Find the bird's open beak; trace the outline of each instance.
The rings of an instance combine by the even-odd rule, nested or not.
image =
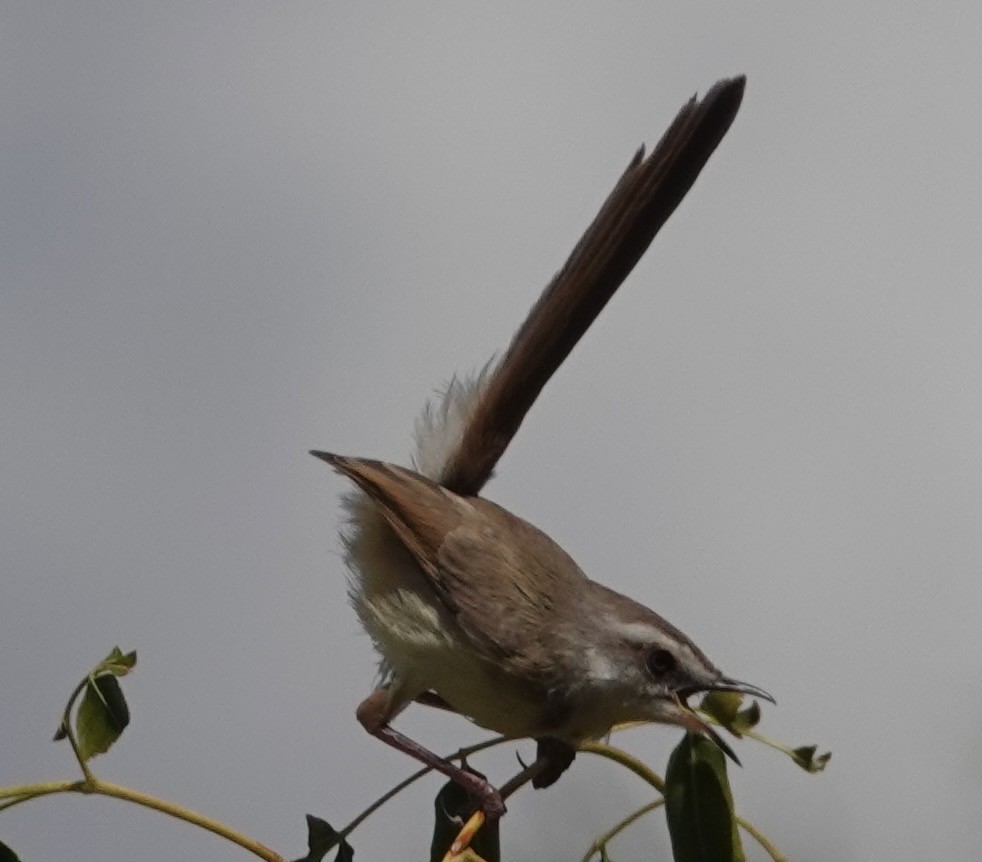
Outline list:
[[[700,689],[702,691],[707,692],[711,691],[734,692],[766,700],[776,705],[776,700],[767,692],[756,686],[721,675],[716,681]]]
[[[776,704],[775,700],[770,694],[759,687],[721,675],[717,679],[709,684],[677,692],[679,711],[676,717],[677,723],[689,731],[703,734],[710,738],[735,764],[741,765],[739,760],[731,748],[721,737],[714,728],[698,716],[687,704],[687,699],[690,695],[715,691],[726,692],[734,692],[762,699]]]
[[[742,765],[732,748],[726,743],[715,729],[696,714],[680,698],[680,711],[677,717],[677,723],[690,732],[703,734],[708,737],[738,766]]]

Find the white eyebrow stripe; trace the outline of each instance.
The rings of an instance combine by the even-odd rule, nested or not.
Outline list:
[[[605,624],[608,629],[618,634],[626,640],[635,643],[646,644],[662,641],[664,633],[660,628],[649,623],[638,620],[634,621],[625,621],[609,614],[604,617]]]

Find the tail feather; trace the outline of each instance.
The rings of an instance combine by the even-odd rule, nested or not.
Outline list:
[[[478,495],[539,393],[634,267],[664,223],[682,201],[734,120],[744,92],[745,79],[741,76],[716,83],[701,100],[694,96],[680,111],[649,156],[639,150],[567,260],[535,304],[492,374],[483,375],[477,397],[468,401],[463,433],[453,440],[453,451],[441,463],[440,482],[460,495]]]

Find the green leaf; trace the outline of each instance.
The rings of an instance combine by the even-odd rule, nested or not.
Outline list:
[[[731,730],[739,736],[743,733],[753,728],[759,723],[761,716],[761,710],[758,701],[753,700],[750,706],[738,712],[734,719]]]
[[[2,842],[0,842],[0,862],[20,862],[18,855],[8,846]]]
[[[119,683],[113,675],[105,674],[100,676],[90,677],[86,684],[84,694],[76,716],[76,734],[81,758],[86,761],[97,755],[105,752],[118,739],[130,720],[129,711]]]
[[[822,771],[831,759],[831,752],[826,752],[816,757],[817,747],[815,744],[810,746],[803,746],[796,748],[791,751],[791,756],[795,763],[808,772],[815,773]]]
[[[448,781],[440,790],[434,801],[435,817],[430,856],[431,862],[441,862],[469,816],[476,808],[476,800],[456,782]],[[469,849],[486,862],[501,862],[499,821],[486,821],[471,841]]]
[[[752,700],[750,707],[740,710],[744,695],[736,692],[710,692],[704,696],[700,704],[700,710],[711,716],[722,726],[738,737],[758,724],[761,716],[760,708],[757,700]]]
[[[308,813],[306,817],[308,832],[308,853],[294,862],[321,862],[327,853],[337,845],[338,852],[335,858],[336,862],[349,862],[353,861],[354,851],[350,844],[332,827],[325,821]]]
[[[666,773],[665,800],[667,818],[675,862],[744,862],[727,774],[725,756],[713,742],[700,734],[687,733],[670,757]]]
[[[115,676],[124,676],[128,673],[135,667],[137,658],[135,650],[125,654],[124,655],[117,645],[113,649],[110,653],[93,671],[93,675],[99,675],[105,672],[111,673]]]
[[[712,691],[703,696],[699,709],[711,716],[725,728],[729,728],[736,717],[743,698],[742,694],[732,692]]]

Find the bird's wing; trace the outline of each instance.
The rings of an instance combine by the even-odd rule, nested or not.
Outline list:
[[[447,608],[477,652],[489,661],[498,663],[507,658],[509,667],[529,679],[547,677],[551,664],[535,637],[552,620],[556,607],[576,592],[575,582],[586,577],[570,557],[544,533],[489,501],[474,497],[461,497],[410,470],[378,461],[314,452],[351,480],[376,503],[384,519],[416,560],[441,603]]]

